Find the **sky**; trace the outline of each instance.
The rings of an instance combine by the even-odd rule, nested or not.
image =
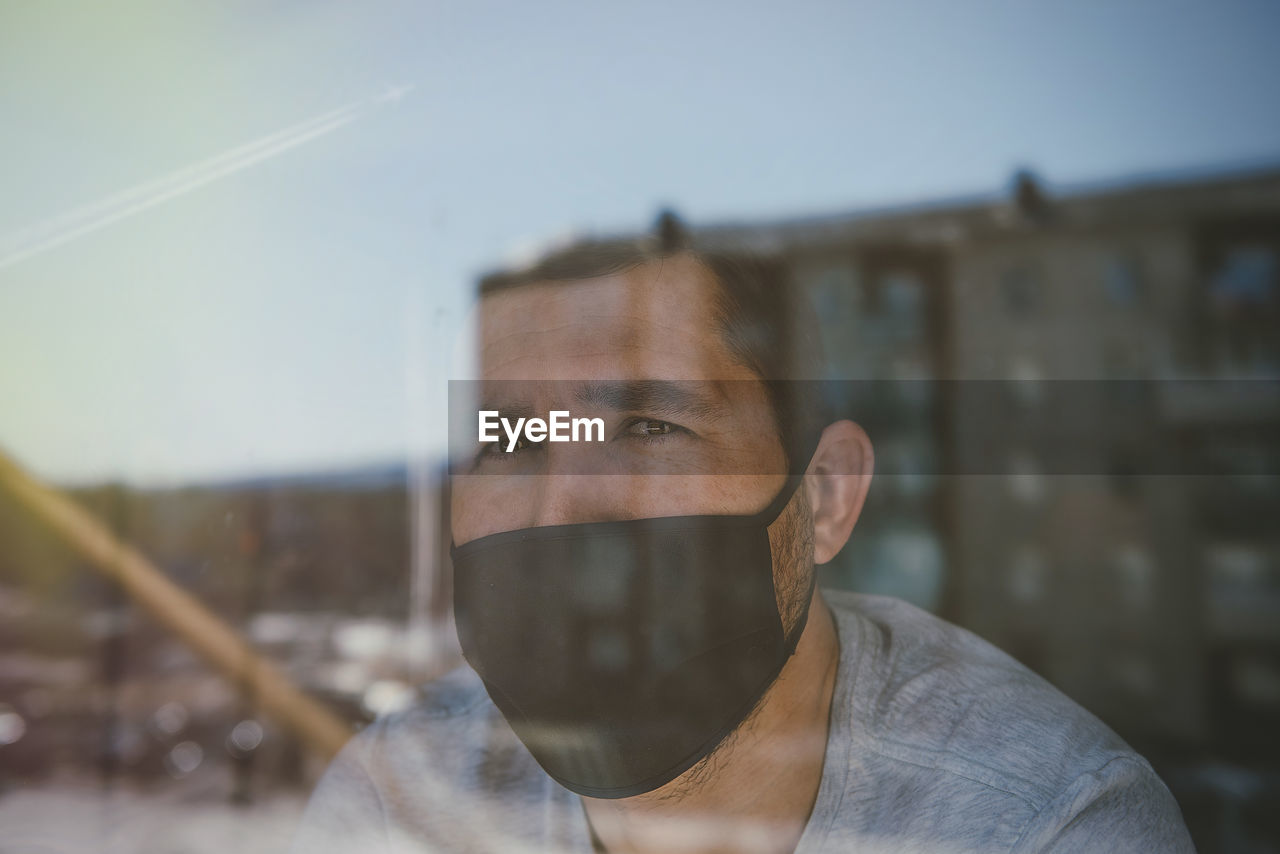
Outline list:
[[[117,479],[153,486],[428,458],[444,449],[446,381],[467,371],[465,317],[476,276],[566,235],[644,230],[664,206],[695,223],[800,216],[1003,191],[1014,169],[1028,165],[1054,186],[1279,160],[1280,7],[1272,2],[969,2],[435,3],[329,2],[85,3],[6,4],[0,22],[0,449],[40,476],[65,484]]]

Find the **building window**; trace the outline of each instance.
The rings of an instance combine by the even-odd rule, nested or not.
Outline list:
[[[1221,312],[1246,311],[1272,307],[1277,303],[1277,256],[1274,250],[1264,247],[1239,247],[1231,250],[1213,276],[1210,287],[1211,299],[1216,309]]]
[[[838,259],[814,259],[803,263],[796,269],[796,279],[807,293],[817,323],[826,361],[826,372],[833,377],[847,374],[866,360],[860,359],[863,337],[860,333],[865,311],[865,290],[857,269],[852,262]]]
[[[1122,307],[1131,307],[1139,304],[1143,296],[1143,281],[1138,259],[1129,253],[1114,253],[1103,262],[1102,279],[1104,291],[1109,301],[1114,305]]]
[[[823,318],[834,316],[849,317],[858,312],[862,304],[862,289],[856,269],[848,262],[834,262],[801,269],[798,277],[810,294],[813,306]]]
[[[1270,376],[1280,369],[1280,257],[1274,247],[1244,245],[1230,249],[1211,273],[1208,282],[1209,334],[1209,357],[1213,367],[1222,372],[1234,375],[1262,374]]]
[[[925,334],[926,297],[925,284],[914,271],[897,269],[886,272],[878,278],[879,302],[879,317],[877,322],[888,339],[899,343],[920,341]]]
[[[910,271],[896,271],[886,275],[883,280],[884,297],[884,308],[886,313],[892,316],[915,317],[921,314],[924,308],[924,287],[919,277]]]

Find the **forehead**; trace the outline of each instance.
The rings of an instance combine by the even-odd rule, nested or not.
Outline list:
[[[734,358],[719,332],[716,302],[718,287],[710,271],[691,257],[677,256],[598,278],[524,285],[490,295],[481,302],[478,319],[481,377],[492,380],[645,379],[700,380],[755,379],[754,374]]]

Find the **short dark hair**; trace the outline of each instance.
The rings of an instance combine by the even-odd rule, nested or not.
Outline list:
[[[785,262],[745,250],[700,250],[668,213],[659,218],[656,234],[624,239],[583,241],[551,252],[524,268],[492,272],[479,279],[480,297],[535,283],[564,282],[604,277],[679,256],[690,257],[707,269],[718,287],[715,302],[720,335],[731,353],[765,383],[788,462],[794,467],[805,463],[815,444],[821,417],[815,385],[823,365],[816,324],[811,311],[793,284]]]

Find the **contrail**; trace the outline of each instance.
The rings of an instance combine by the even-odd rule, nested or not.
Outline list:
[[[411,87],[395,87],[386,94],[327,112],[217,155],[34,225],[23,228],[0,239],[0,270],[139,213],[326,135],[348,124],[366,112],[370,106],[399,100]]]
[[[38,224],[24,228],[5,236],[3,245],[10,247],[31,242],[61,231],[162,190],[175,182],[188,179],[208,170],[221,166],[318,125],[340,118],[358,109],[358,104],[352,104],[313,118],[171,173],[62,214]]]

